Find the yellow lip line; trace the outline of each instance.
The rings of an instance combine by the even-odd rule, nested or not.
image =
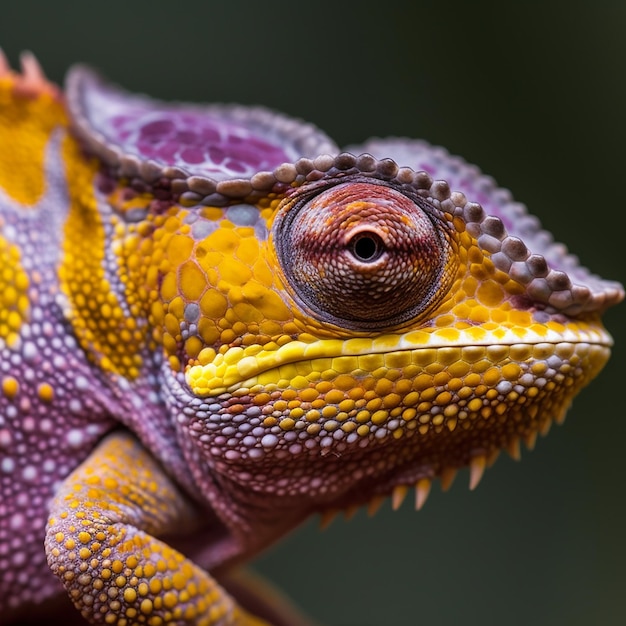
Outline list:
[[[385,336],[372,339],[365,338],[320,340],[312,343],[292,341],[272,351],[235,347],[222,354],[217,354],[209,364],[190,366],[186,372],[187,383],[197,395],[217,395],[282,366],[320,359],[333,359],[343,357],[364,357],[368,355],[439,349],[468,349],[474,347],[486,347],[496,353],[504,347],[513,345],[566,344],[589,344],[608,347],[612,345],[611,337],[601,329],[575,331],[566,329],[556,331],[548,329],[541,334],[526,329],[523,336],[509,329],[500,329],[482,339],[458,343],[449,337],[443,339],[434,337],[432,333],[410,333],[405,336]],[[453,331],[462,337],[464,331]]]

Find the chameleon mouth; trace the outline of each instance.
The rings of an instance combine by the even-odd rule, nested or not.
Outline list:
[[[233,347],[222,353],[207,348],[200,353],[197,364],[189,365],[185,373],[187,385],[197,397],[214,396],[260,385],[289,386],[298,390],[309,386],[312,373],[332,370],[337,374],[348,373],[357,378],[370,376],[373,369],[399,367],[413,359],[416,364],[425,366],[436,363],[446,367],[458,361],[475,362],[478,356],[494,362],[502,359],[502,351],[527,351],[529,347],[541,357],[554,351],[556,345],[585,344],[606,351],[613,343],[609,334],[600,327],[590,325],[586,328],[578,324],[572,328],[541,326],[526,328],[498,328],[489,332],[479,326],[461,330],[446,328],[429,331],[420,330],[401,335],[383,335],[374,338],[332,339],[317,340],[310,343],[303,341],[291,341],[283,345]]]

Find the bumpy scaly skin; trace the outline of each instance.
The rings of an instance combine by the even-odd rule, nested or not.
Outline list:
[[[268,621],[253,617],[211,576],[251,557],[313,513],[331,514],[367,504],[372,511],[388,495],[396,508],[412,486],[420,508],[436,476],[446,488],[458,468],[470,465],[472,489],[502,447],[517,457],[521,438],[531,447],[536,435],[563,418],[572,397],[602,369],[612,341],[600,323],[601,311],[623,299],[622,286],[592,276],[547,235],[521,205],[472,166],[422,142],[402,139],[372,140],[343,153],[315,127],[263,109],[228,106],[171,106],[121,92],[81,67],[70,72],[65,95],[45,81],[32,57],[26,56],[22,75],[14,74],[0,57],[0,614],[16,619],[66,591],[81,615],[91,623],[245,625],[306,623],[286,609],[272,609],[265,590],[246,589],[250,606]]]
[[[94,452],[91,458],[99,460],[82,466],[70,476],[58,494],[52,509],[46,545],[52,571],[63,579],[72,600],[87,619],[97,609],[104,623],[119,623],[124,618],[130,623],[147,621],[152,624],[175,623],[222,624],[262,626],[266,623],[248,615],[203,571],[179,552],[154,537],[182,530],[197,531],[194,521],[197,511],[164,473],[147,451],[129,435],[118,434],[105,439]],[[128,476],[128,467],[133,467],[132,476]]]

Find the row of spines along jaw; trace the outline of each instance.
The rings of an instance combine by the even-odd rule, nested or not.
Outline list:
[[[397,511],[402,505],[410,492],[414,490],[414,508],[418,511],[422,509],[429,496],[433,481],[433,477],[421,477],[413,485],[403,484],[396,485],[389,494],[378,494],[372,497],[367,504],[350,506],[346,508],[330,508],[320,513],[319,524],[322,529],[326,529],[341,512],[347,520],[351,520],[360,508],[365,508],[368,516],[374,516],[380,509],[386,500],[390,497],[392,510]],[[474,455],[469,461],[469,490],[475,490],[483,478],[485,470],[495,463],[501,451],[497,449],[487,455]],[[455,479],[459,468],[453,467],[445,467],[439,477],[442,491],[448,491]],[[538,434],[546,436],[553,422],[547,419],[539,432],[535,431],[522,438],[527,448],[532,451],[535,446]],[[516,461],[521,460],[521,437],[514,437],[508,443],[506,450],[511,458]],[[553,420],[559,424],[563,423],[565,414],[560,418]]]

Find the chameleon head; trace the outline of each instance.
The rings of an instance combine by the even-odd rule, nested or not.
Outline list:
[[[81,68],[69,75],[68,104],[75,133],[107,171],[98,202],[112,207],[109,229],[127,309],[133,313],[128,337],[151,335],[142,351],[164,353],[163,387],[186,459],[200,485],[219,490],[220,501],[254,499],[257,507],[290,507],[301,512],[352,506],[417,485],[420,505],[433,477],[448,483],[455,469],[470,465],[472,486],[476,484],[486,463],[505,447],[515,455],[521,439],[529,444],[555,420],[561,421],[574,395],[599,372],[608,358],[611,340],[599,321],[603,309],[623,299],[622,286],[593,276],[541,229],[536,219],[472,165],[420,141],[375,139],[343,153],[315,127],[262,109],[216,105],[204,108],[166,105],[115,89]],[[131,378],[141,375],[141,358],[127,364],[129,349],[112,351],[117,333],[88,330],[76,327],[84,346],[113,354],[102,363]],[[91,258],[93,228],[81,237],[90,248],[77,257]],[[63,274],[68,286],[85,282],[68,269]],[[98,268],[111,266],[110,260],[96,260]]]
[[[576,287],[517,238],[506,233],[500,219],[486,216],[481,207],[423,174],[402,170],[392,178],[375,172],[332,172],[269,195],[257,203],[261,223],[244,229],[221,220],[213,242],[197,243],[193,254],[203,292],[179,305],[179,311],[198,310],[198,330],[209,327],[212,331],[179,359],[191,397],[184,400],[184,425],[213,471],[260,494],[318,508],[360,505],[378,495],[404,494],[407,486],[417,485],[420,506],[434,476],[448,480],[457,467],[472,466],[471,485],[476,485],[485,466],[504,447],[516,453],[520,438],[530,443],[554,421],[562,420],[574,394],[598,373],[609,356],[610,339],[598,321],[601,298]],[[183,263],[171,280],[170,303],[184,293],[188,277]],[[252,205],[236,205],[236,212],[257,211]]]

